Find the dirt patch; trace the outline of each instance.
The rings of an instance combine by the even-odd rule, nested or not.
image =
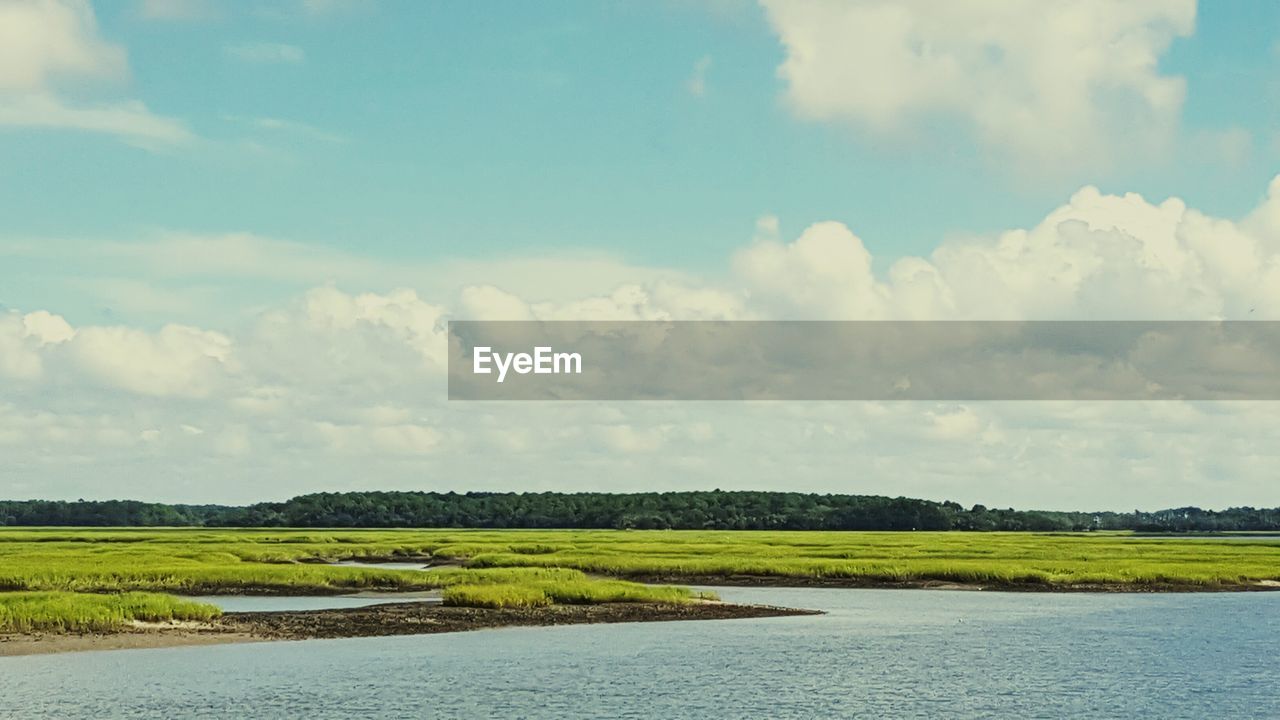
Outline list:
[[[726,619],[819,614],[815,611],[763,606],[716,603],[670,604],[642,603],[618,603],[591,605],[554,605],[549,607],[492,609],[425,605],[421,603],[396,603],[357,608],[302,612],[261,612],[229,613],[217,622],[226,631],[241,632],[276,639],[335,638],[451,632],[514,626],[548,626],[575,624]]]
[[[114,633],[86,634],[34,634],[0,635],[0,657],[68,652],[155,648],[194,645],[205,645],[259,641],[267,639],[205,627],[198,629],[132,629]]]

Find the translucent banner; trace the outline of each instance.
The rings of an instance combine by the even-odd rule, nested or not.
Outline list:
[[[1280,400],[1280,323],[1239,321],[1167,322],[985,321],[827,322],[771,321],[611,322],[453,321],[449,327],[449,399],[454,400],[584,401],[673,400],[719,401],[800,400],[818,401],[1147,400]]]

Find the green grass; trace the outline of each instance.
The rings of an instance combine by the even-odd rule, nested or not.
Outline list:
[[[1280,540],[1140,539],[1124,534],[942,533],[678,531],[303,530],[50,528],[46,529],[0,529],[0,591],[167,592],[186,594],[229,592],[334,593],[364,589],[413,590],[491,585],[532,587],[555,602],[603,602],[655,599],[643,586],[617,581],[632,578],[704,579],[736,575],[761,575],[805,581],[816,578],[899,581],[928,580],[1001,584],[1106,584],[1138,586],[1166,583],[1212,587],[1280,581]],[[461,560],[465,566],[428,572],[344,567],[322,564],[318,561],[409,556]],[[661,589],[662,599],[677,602],[691,598],[687,589]],[[454,589],[450,594],[456,603],[479,593]]]
[[[466,584],[451,586],[444,590],[443,601],[445,605],[492,608],[535,607],[550,605],[552,600],[542,589],[536,586],[507,583],[479,585]]]
[[[187,594],[251,592],[284,593],[333,593],[369,589],[412,591],[443,588],[449,604],[488,607],[524,606],[554,602],[689,602],[699,595],[683,588],[652,587],[630,582],[594,579],[579,570],[540,563],[530,567],[446,567],[429,572],[334,566],[324,562],[364,558],[439,555],[446,557],[494,549],[493,545],[461,542],[453,534],[364,531],[338,533],[278,531],[107,530],[5,530],[0,530],[0,596],[13,604],[12,619],[2,630],[33,627],[75,629],[116,627],[130,616],[116,605],[125,597],[175,599],[160,595],[139,595],[142,591]],[[573,546],[518,544],[501,544],[500,549],[519,556],[541,557]]]
[[[464,584],[446,586],[443,592],[444,604],[495,608],[543,606],[554,603],[569,604],[594,604],[624,602],[645,602],[681,604],[700,599],[717,600],[715,593],[694,591],[687,588],[668,586],[652,586],[626,581],[589,579],[584,575],[578,578],[550,581],[533,581],[522,583]]]
[[[220,610],[214,606],[153,593],[89,594],[65,592],[14,592],[0,594],[0,632],[84,632],[117,630],[134,621],[168,621],[175,620],[206,621],[220,616]]]
[[[1139,588],[1159,583],[1224,588],[1280,579],[1280,540],[1138,539],[1125,534],[609,531],[340,530],[58,529],[0,529],[0,632],[67,632],[116,630],[135,620],[204,620],[217,616],[217,608],[154,593],[337,593],[363,589],[406,590],[442,589],[446,604],[482,607],[535,607],[553,603],[692,602],[701,596],[688,588],[642,585],[627,578],[712,579],[738,575],[768,576],[801,582],[825,578],[898,581],[927,580],[1015,585],[1069,585],[1101,583]],[[337,560],[412,556],[461,561],[463,565],[429,572],[343,567],[323,563]]]
[[[1012,585],[1049,584],[1057,585],[1100,584],[1141,586],[1165,583],[1198,586],[1230,586],[1280,580],[1280,541],[1244,541],[1216,539],[1140,539],[1124,534],[746,532],[654,532],[618,533],[563,533],[561,543],[570,546],[548,554],[531,555],[499,550],[470,556],[470,567],[502,567],[555,566],[620,577],[708,578],[749,575],[804,579],[843,578],[873,581],[934,581]]]

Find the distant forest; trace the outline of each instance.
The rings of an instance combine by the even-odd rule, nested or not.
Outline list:
[[[299,496],[287,501],[243,506],[162,504],[133,501],[0,501],[0,526],[145,526],[351,528],[510,528],[791,530],[863,530],[1056,531],[1131,530],[1146,532],[1280,531],[1280,508],[1260,509],[1242,507],[1213,512],[1190,507],[1150,512],[1072,512],[999,509],[906,498],[718,490],[714,491],[622,494],[605,493],[373,492],[322,493]]]

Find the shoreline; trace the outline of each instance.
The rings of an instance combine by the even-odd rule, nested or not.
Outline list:
[[[1191,582],[1125,583],[981,582],[927,579],[889,580],[868,577],[800,576],[749,574],[717,575],[645,573],[613,573],[582,570],[596,577],[659,585],[746,587],[963,590],[973,591],[1038,593],[1199,593],[1280,591],[1280,580],[1262,580],[1249,583],[1228,583],[1204,584]],[[416,555],[412,556],[371,556],[358,561],[372,565],[388,563],[425,561],[425,570],[449,567],[466,568],[466,557],[438,557]],[[345,561],[328,562],[341,565]]]
[[[1106,583],[976,582],[919,579],[907,580],[885,580],[861,577],[834,577],[747,575],[639,575],[605,576],[649,584],[673,584],[706,587],[830,588],[835,589],[903,589],[1033,593],[1121,593],[1125,594],[1176,593],[1269,592],[1280,591],[1280,581],[1262,581],[1246,584],[1144,583]]]
[[[211,622],[139,623],[117,632],[72,634],[44,633],[0,635],[0,657],[100,650],[157,648],[234,643],[391,636],[462,632],[497,628],[622,623],[736,619],[817,615],[822,611],[759,605],[734,604],[708,601],[688,604],[615,603],[496,609],[434,605],[417,602],[382,604],[353,608],[300,611],[266,611],[230,612]]]

